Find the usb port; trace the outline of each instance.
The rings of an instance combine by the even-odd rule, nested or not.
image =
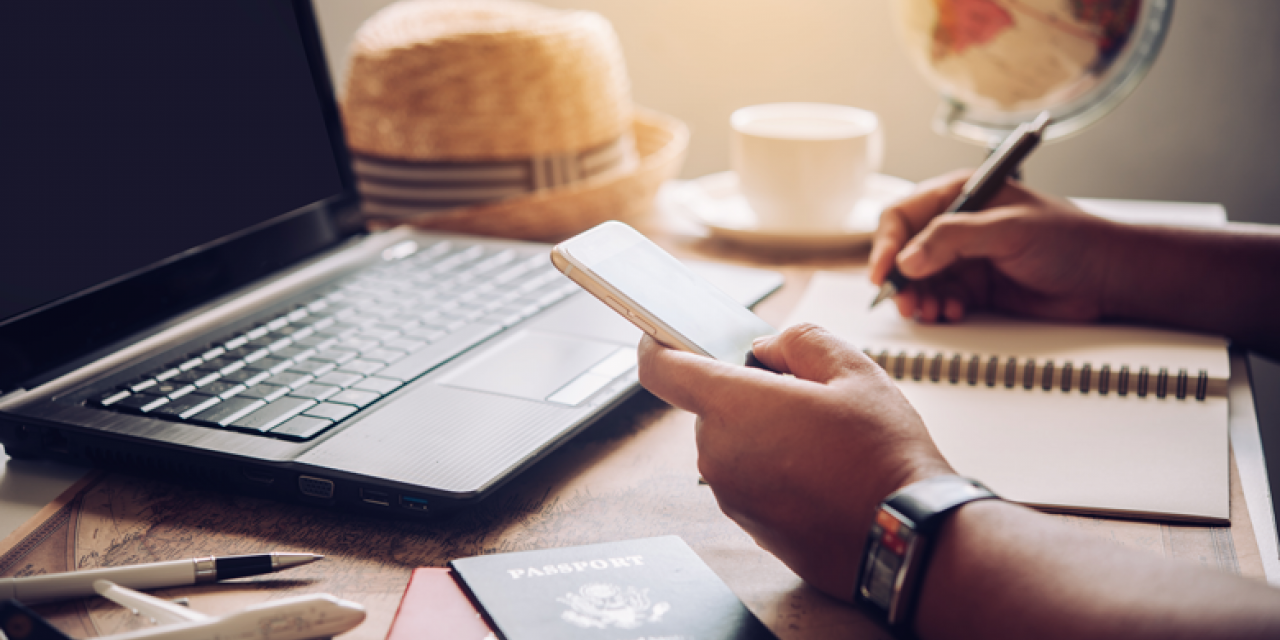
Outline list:
[[[391,503],[391,495],[385,492],[366,488],[360,488],[360,495],[363,502],[382,507],[389,507]]]
[[[412,510],[425,512],[429,510],[428,505],[428,499],[406,495],[402,495],[400,498],[400,503],[403,508]]]

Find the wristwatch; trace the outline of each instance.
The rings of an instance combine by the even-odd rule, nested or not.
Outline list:
[[[872,613],[898,638],[914,638],[913,625],[915,606],[931,552],[934,534],[939,530],[949,512],[971,501],[999,497],[979,482],[954,475],[942,475],[919,481],[897,491],[884,500],[878,508],[868,535],[853,600]]]

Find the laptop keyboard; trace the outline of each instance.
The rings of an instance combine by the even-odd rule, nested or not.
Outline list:
[[[526,256],[513,250],[445,241],[420,250],[401,261],[376,264],[348,277],[304,303],[282,310],[277,317],[155,370],[97,397],[90,403],[102,408],[202,426],[292,440],[309,440],[465,350],[578,291],[578,287],[556,271],[545,254]]]

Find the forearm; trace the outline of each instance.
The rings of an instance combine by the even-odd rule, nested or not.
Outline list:
[[[1124,549],[1115,544],[1075,532],[1048,516],[1008,503],[987,501],[970,503],[953,514],[939,534],[916,614],[916,632],[926,640],[953,638],[1127,638],[1280,637],[1280,593],[1263,585],[1217,572]]]
[[[1107,248],[1108,266],[1103,298],[1103,313],[1106,318],[1138,321],[1224,335],[1242,345],[1274,355],[1280,354],[1280,267],[1280,229],[1257,225],[1235,225],[1225,230],[1197,230],[1166,227],[1120,227]]]

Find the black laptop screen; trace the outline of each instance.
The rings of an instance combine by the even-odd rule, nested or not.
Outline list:
[[[205,2],[162,0],[62,0],[58,2],[0,2],[0,170],[0,327],[46,308],[125,281],[307,211],[308,207],[351,193],[340,132],[309,5],[287,0],[220,0]],[[209,294],[238,283],[233,276],[208,275]],[[279,253],[315,251],[315,247],[281,247]],[[313,241],[333,243],[333,234],[317,233]],[[209,263],[200,272],[206,274],[223,267]],[[241,264],[240,280],[253,268]]]
[[[3,227],[0,233],[0,273],[22,276],[0,279],[0,318],[6,318],[134,271],[338,193],[342,186],[290,4],[257,0],[201,2],[112,2],[108,1],[0,3],[0,77],[6,86],[0,108],[3,167]]]

